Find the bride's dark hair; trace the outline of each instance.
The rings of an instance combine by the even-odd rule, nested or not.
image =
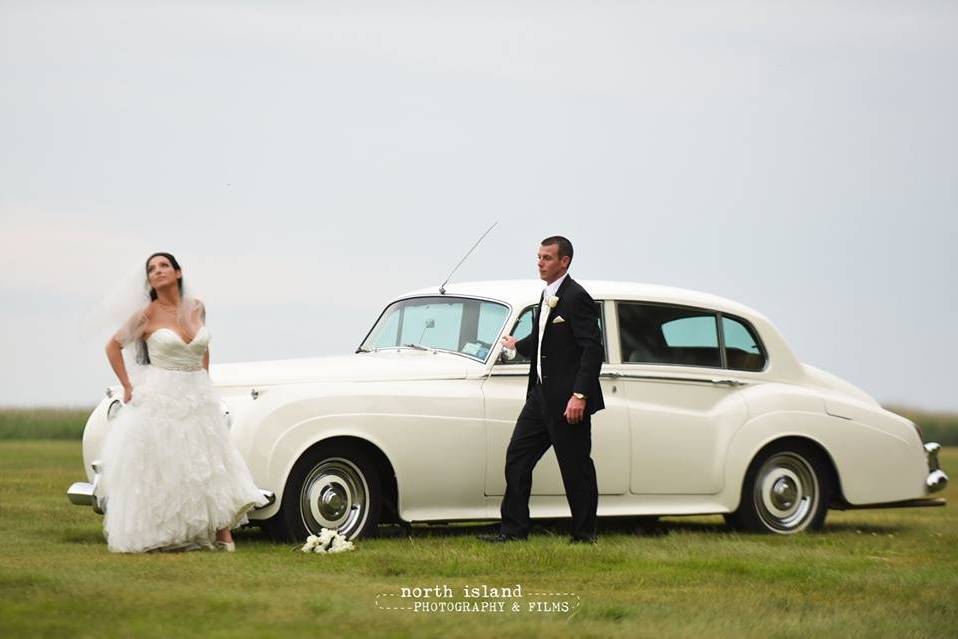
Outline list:
[[[145,269],[148,283],[149,273],[149,264],[152,259],[159,256],[166,258],[177,272],[181,272],[181,268],[177,260],[171,253],[165,252],[157,252],[150,255],[147,259],[145,265]],[[140,338],[136,344],[135,360],[139,363],[145,365],[150,364],[150,360],[147,345],[144,339]],[[158,296],[154,288],[149,287],[149,296],[152,301],[156,300]],[[178,280],[178,288],[181,298],[183,294],[183,280],[182,275]]]
[[[146,260],[145,267],[147,278],[149,277],[149,263],[154,257],[161,256],[166,258],[177,272],[181,272],[181,268],[178,262],[174,256],[167,252],[157,252],[150,255]],[[157,293],[151,286],[149,290],[150,299],[154,302],[157,298]],[[183,290],[183,280],[182,275],[178,280],[178,290],[182,298]]]

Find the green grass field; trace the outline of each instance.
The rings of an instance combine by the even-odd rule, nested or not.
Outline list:
[[[37,439],[80,440],[88,417],[93,408],[46,408],[0,408],[0,440],[33,440]]]
[[[392,527],[381,538],[359,541],[355,552],[329,556],[303,554],[294,547],[269,542],[256,529],[240,530],[236,554],[201,552],[126,556],[109,554],[101,534],[101,519],[88,508],[69,505],[64,494],[67,485],[83,476],[78,441],[2,441],[0,455],[0,637],[362,637],[750,637],[958,637],[958,531],[954,484],[944,494],[952,504],[944,508],[831,512],[825,532],[785,538],[732,533],[721,527],[721,517],[666,518],[657,534],[636,534],[627,522],[603,522],[598,546],[568,546],[560,526],[543,528],[526,543],[491,547],[473,539],[477,526],[413,527],[411,535]],[[524,590],[518,613],[427,613],[383,608],[404,607],[400,589],[446,585],[458,592],[463,586],[518,586]],[[532,612],[525,608],[531,601],[569,602],[569,612]],[[943,466],[952,478],[958,477],[958,449],[943,450]]]

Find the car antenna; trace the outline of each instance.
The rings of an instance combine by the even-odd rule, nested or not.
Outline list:
[[[469,256],[494,227],[499,223],[496,221],[484,232],[473,246],[469,250],[464,257],[460,260],[446,279],[439,287],[439,291],[441,295],[445,295],[446,289],[444,288],[459,267]]]

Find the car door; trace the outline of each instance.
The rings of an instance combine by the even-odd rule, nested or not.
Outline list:
[[[485,495],[502,496],[505,490],[504,472],[506,451],[518,416],[525,401],[530,362],[517,353],[516,359],[509,362],[497,362],[483,385],[485,410],[486,454]],[[604,376],[600,379],[606,408],[592,416],[592,455],[596,468],[599,494],[625,494],[629,487],[629,416],[627,404],[618,389],[614,389],[614,380]],[[565,491],[554,450],[550,447],[534,469],[532,495],[564,495]],[[535,306],[529,306],[521,312],[510,333],[520,340],[532,331],[532,313]],[[602,302],[596,302],[599,313],[600,328],[604,328],[604,306]],[[603,329],[605,359],[608,360],[608,350]]]
[[[629,401],[632,455],[631,492],[635,494],[714,494],[723,490],[725,451],[732,436],[748,417],[746,405],[740,394],[744,382],[727,368],[728,357],[723,345],[725,332],[731,333],[730,324],[715,311],[674,305],[618,301],[615,306],[618,340],[616,352],[617,362],[608,368]],[[735,325],[749,336],[736,333],[743,348],[749,351],[736,358],[754,369],[758,357],[764,367],[764,358],[757,341],[740,323]]]

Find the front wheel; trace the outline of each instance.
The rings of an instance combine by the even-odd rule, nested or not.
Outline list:
[[[782,442],[768,448],[752,462],[744,481],[739,510],[725,518],[732,526],[759,533],[794,534],[807,529],[819,530],[823,527],[832,493],[830,474],[821,453],[810,445],[800,442]]]
[[[274,538],[290,541],[304,540],[309,534],[318,534],[322,528],[337,530],[349,539],[371,535],[378,524],[382,499],[380,481],[376,467],[358,447],[343,445],[321,446],[306,453],[294,466],[286,483],[280,511],[266,523],[270,533]]]

